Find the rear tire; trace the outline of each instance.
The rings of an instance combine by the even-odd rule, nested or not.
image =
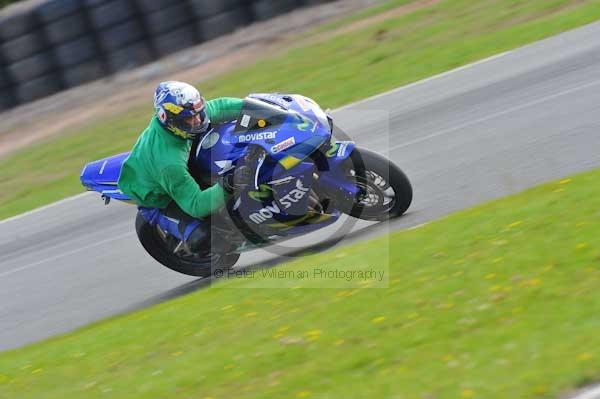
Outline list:
[[[173,253],[166,247],[165,243],[159,235],[155,226],[150,225],[142,215],[138,212],[136,219],[136,231],[140,242],[146,251],[156,260],[163,265],[177,272],[191,276],[208,278],[212,276],[214,272],[223,272],[233,266],[240,257],[239,253],[224,254],[200,259],[197,261],[191,261],[183,258]]]
[[[412,201],[413,193],[410,181],[400,168],[384,156],[372,151],[356,147],[350,156],[350,170],[354,170],[354,176],[357,180],[357,184],[366,189],[367,193],[376,199],[370,203],[360,199],[356,202],[349,213],[351,216],[366,220],[381,221],[400,216],[406,212]],[[377,195],[384,197],[383,193],[392,189],[394,196],[390,203],[378,203]],[[365,194],[364,199],[372,199]]]

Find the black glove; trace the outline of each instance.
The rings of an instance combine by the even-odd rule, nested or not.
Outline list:
[[[237,191],[242,191],[254,185],[254,176],[251,169],[247,165],[242,165],[235,168],[233,172],[227,174],[221,177],[220,182],[221,185],[225,191],[231,194]]]

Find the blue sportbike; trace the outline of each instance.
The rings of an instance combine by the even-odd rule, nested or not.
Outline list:
[[[243,108],[238,120],[222,124],[211,130],[193,145],[188,164],[190,172],[201,188],[209,187],[225,177],[230,177],[236,188],[224,211],[198,222],[210,224],[212,237],[205,246],[192,250],[163,224],[149,222],[141,210],[136,217],[136,230],[141,243],[148,253],[165,266],[188,275],[208,277],[217,269],[223,270],[232,267],[244,251],[273,244],[321,229],[334,223],[344,214],[371,221],[382,221],[402,215],[410,206],[412,199],[412,186],[402,170],[382,155],[356,146],[352,140],[335,140],[341,134],[337,128],[335,136],[333,120],[312,100],[304,96],[274,93],[252,94],[245,98]],[[119,190],[117,183],[122,165],[128,152],[86,164],[81,175],[81,182],[87,189],[99,192],[107,204],[112,199],[129,202],[130,198]],[[236,175],[238,170],[245,170],[243,181]],[[216,237],[220,245],[214,245]]]

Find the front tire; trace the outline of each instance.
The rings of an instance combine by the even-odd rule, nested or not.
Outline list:
[[[366,220],[381,221],[400,216],[406,212],[412,202],[413,194],[411,183],[402,170],[387,158],[375,152],[362,148],[356,147],[350,156],[349,172],[356,183],[362,190],[361,194],[355,201],[349,213],[351,216]]]
[[[204,257],[198,256],[194,258],[185,258],[174,253],[169,248],[166,242],[159,234],[156,226],[150,225],[142,215],[138,212],[136,219],[136,231],[140,242],[146,251],[156,260],[163,265],[177,272],[188,275],[198,277],[210,277],[218,270],[222,272],[232,267],[240,257],[240,253],[216,254],[212,254]]]

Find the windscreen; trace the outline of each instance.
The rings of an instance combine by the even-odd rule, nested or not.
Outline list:
[[[257,99],[245,98],[241,113],[234,131],[235,134],[241,134],[256,130],[269,129],[276,128],[284,124],[289,115],[288,111],[276,106]]]

